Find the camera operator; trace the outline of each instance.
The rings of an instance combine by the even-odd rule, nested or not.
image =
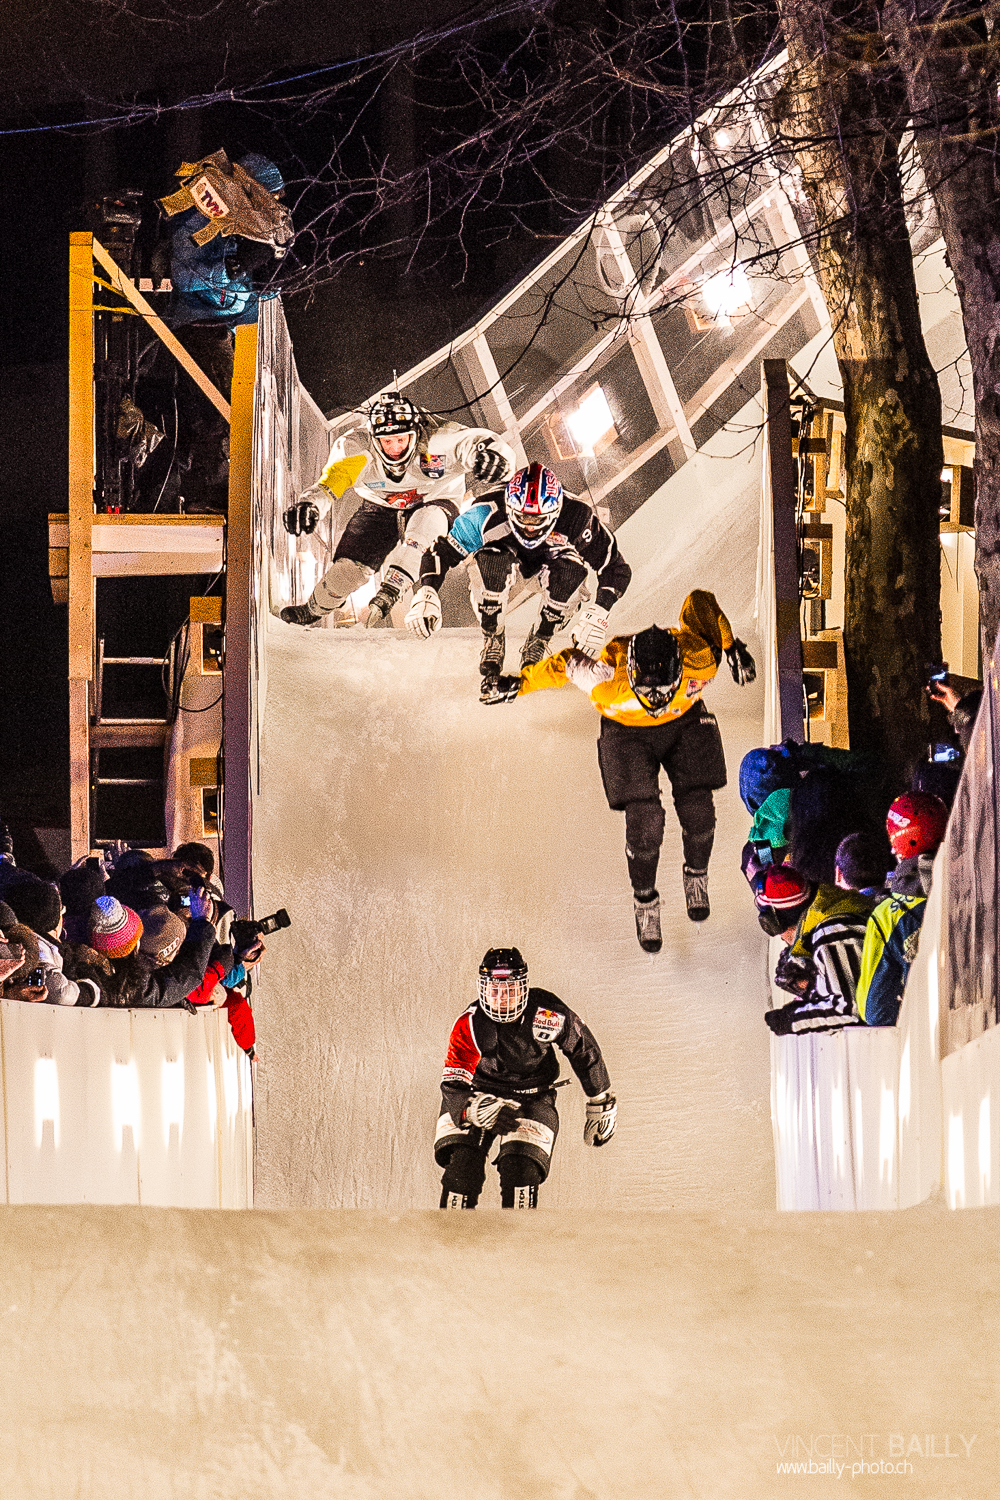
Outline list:
[[[121,1008],[178,1007],[192,1008],[186,997],[201,984],[213,956],[231,968],[232,949],[219,944],[211,918],[213,901],[200,887],[190,892],[190,922],[183,940],[175,945],[176,932],[169,936],[161,954],[144,954],[139,951],[144,922],[136,911],[107,894],[98,898],[92,906],[90,947],[110,961],[112,971],[102,987],[102,1004]]]
[[[970,679],[959,677],[948,673],[948,662],[941,662],[940,668],[932,670],[926,690],[933,701],[941,703],[947,710],[949,721],[960,742],[963,752],[967,752],[982,697],[982,687]]]

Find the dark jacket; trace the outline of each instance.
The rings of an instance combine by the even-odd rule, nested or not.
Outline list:
[[[568,1060],[589,1099],[607,1090],[611,1084],[597,1041],[583,1021],[552,992],[531,987],[525,1012],[515,1022],[495,1023],[475,1001],[458,1019],[452,1030],[441,1083],[444,1104],[456,1125],[461,1125],[463,1111],[474,1091],[512,1098],[546,1092],[559,1076],[560,1065],[552,1044],[558,1046]]]
[[[186,997],[200,985],[214,955],[229,968],[232,963],[232,949],[218,944],[214,927],[208,920],[200,919],[191,922],[186,939],[173,960],[163,968],[155,968],[144,954],[137,953],[114,963],[115,978],[105,991],[104,1004],[125,1008],[175,1008],[180,1006],[193,1010]]]
[[[958,737],[964,753],[968,750],[982,698],[982,688],[977,688],[963,696],[949,715],[949,720]]]
[[[801,920],[790,950],[791,956],[801,962],[803,973],[808,974],[808,986],[803,997],[766,1014],[767,1025],[777,1034],[796,1034],[808,1031],[828,1031],[862,1023],[856,1003],[856,993],[868,921],[878,899],[853,890],[845,890],[829,884],[821,884],[812,903]]]
[[[447,571],[485,548],[498,548],[513,555],[524,578],[535,576],[544,565],[551,570],[559,564],[562,587],[553,597],[568,598],[586,578],[588,565],[597,575],[596,604],[607,610],[625,593],[631,579],[631,569],[619,551],[616,540],[585,502],[566,497],[554,531],[535,548],[525,548],[513,532],[506,511],[503,490],[485,494],[453,522],[447,536],[438,539],[422,558],[419,585],[439,589]]]

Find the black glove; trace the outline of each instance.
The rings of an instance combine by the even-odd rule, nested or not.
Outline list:
[[[494,482],[503,479],[506,475],[508,466],[506,458],[486,441],[477,444],[476,455],[473,465],[472,474],[475,480],[486,482]]]
[[[793,1004],[766,1012],[764,1018],[766,1023],[773,1033],[777,1035],[793,1035],[793,1021],[796,1008],[794,1002]]]
[[[284,528],[292,535],[307,535],[313,532],[319,520],[319,511],[316,505],[308,501],[299,501],[286,510],[283,516]]]
[[[756,677],[756,668],[754,659],[745,644],[740,639],[735,639],[732,646],[725,653],[734,680],[738,685],[743,686],[753,683]]]
[[[780,954],[775,967],[774,982],[780,988],[799,997],[808,989],[815,975],[814,965],[806,956],[793,953],[792,947],[785,947]]]
[[[510,702],[517,698],[520,688],[521,676],[507,675],[502,675],[495,677],[489,676],[482,679],[480,695],[480,702],[486,704],[493,704]]]

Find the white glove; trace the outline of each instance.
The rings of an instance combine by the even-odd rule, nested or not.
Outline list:
[[[411,605],[404,619],[405,627],[417,638],[428,638],[440,626],[442,615],[440,598],[434,589],[428,585],[415,591]]]
[[[586,1119],[584,1129],[584,1144],[599,1147],[607,1143],[615,1133],[617,1112],[616,1098],[609,1090],[588,1100],[586,1107]]]
[[[517,1105],[513,1101],[488,1094],[473,1093],[463,1113],[463,1124],[486,1130],[493,1130],[502,1113],[507,1109],[516,1117]],[[507,1128],[512,1128],[512,1119]]]
[[[608,611],[600,608],[594,603],[582,605],[574,620],[570,633],[574,645],[587,655],[596,656],[604,646],[607,637],[608,621]]]
[[[595,659],[579,650],[573,650],[567,654],[565,668],[567,678],[575,686],[589,695],[596,686],[614,677],[614,668],[608,663]]]

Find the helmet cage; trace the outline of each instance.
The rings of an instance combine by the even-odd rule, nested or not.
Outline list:
[[[562,509],[563,489],[557,477],[551,470],[540,464],[534,463],[528,468],[517,471],[507,483],[505,493],[507,514],[515,537],[525,548],[532,549],[542,544],[554,529]]]
[[[626,672],[634,694],[642,706],[652,715],[662,714],[667,708],[678,690],[683,676],[683,661],[679,649],[675,652],[676,658],[671,673],[651,667],[643,668],[637,659],[638,655],[636,645],[639,635],[633,635],[629,641],[626,656]],[[670,631],[662,631],[662,635],[672,635]]]
[[[506,1024],[517,1020],[523,1013],[527,1005],[528,991],[527,966],[517,949],[491,949],[485,956],[479,970],[477,985],[478,1003],[485,1014],[498,1024]]]
[[[398,481],[415,455],[424,425],[423,413],[410,401],[396,392],[390,392],[373,404],[369,411],[367,421],[373,453],[391,478]],[[387,455],[381,443],[382,438],[407,435],[408,440],[402,455],[391,458]]]

